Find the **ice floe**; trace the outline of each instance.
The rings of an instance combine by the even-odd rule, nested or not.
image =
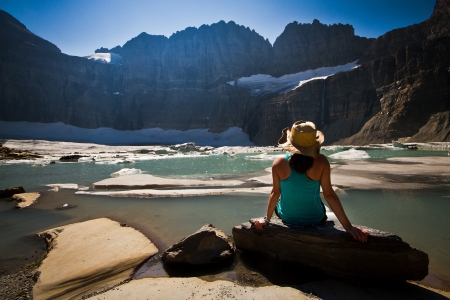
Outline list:
[[[329,155],[329,158],[337,159],[350,160],[355,160],[366,159],[370,158],[370,155],[365,151],[361,150],[357,150],[352,148],[348,150]]]
[[[136,174],[141,174],[141,170],[140,169],[132,168],[124,168],[116,172],[111,173],[111,177],[117,177],[129,175]]]
[[[78,189],[78,184],[68,183],[61,184],[57,183],[59,184],[48,184],[45,186],[51,187],[54,191],[58,191],[60,189]]]

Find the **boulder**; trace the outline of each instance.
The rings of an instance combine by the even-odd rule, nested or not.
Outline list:
[[[88,156],[73,154],[75,155],[72,155],[62,156],[59,160],[63,162],[78,162],[79,159],[84,157],[88,157]]]
[[[162,255],[162,261],[166,264],[180,264],[203,265],[214,264],[222,262],[233,257],[235,251],[235,247],[232,241],[221,231],[210,224],[206,224],[196,232],[183,239],[166,250]]]
[[[27,207],[33,204],[40,196],[40,194],[36,192],[32,192],[30,193],[22,193],[13,195],[12,198],[14,200],[19,201],[17,205],[16,204],[16,208],[22,208]]]
[[[252,251],[262,253],[277,259],[317,268],[332,276],[348,278],[365,278],[389,280],[422,280],[428,273],[428,254],[413,248],[396,235],[361,226],[360,227],[369,231],[370,235],[366,243],[361,243],[355,240],[345,231],[340,223],[336,221],[327,221],[325,225],[319,226],[298,226],[284,224],[279,218],[273,218],[263,231],[259,231],[251,225],[253,220],[234,227],[232,233],[237,248],[246,251]]]
[[[66,225],[61,227],[50,229],[37,234],[46,240],[49,253],[38,270],[40,275],[33,289],[33,299],[78,299],[85,295],[111,287],[129,278],[132,274],[135,268],[151,256],[157,253],[158,249],[140,232],[132,228],[106,218],[101,218],[84,222]]]
[[[0,190],[0,198],[4,198],[13,196],[13,195],[21,193],[25,193],[25,191],[23,187],[21,186],[16,186],[12,187]]]

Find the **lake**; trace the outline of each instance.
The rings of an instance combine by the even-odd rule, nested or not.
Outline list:
[[[157,176],[180,178],[245,178],[257,176],[270,166],[274,156],[281,152],[266,153],[239,153],[232,157],[223,154],[179,157],[173,156],[159,156],[149,160],[137,160],[131,164],[124,165],[111,162],[97,163],[93,162],[63,163],[35,167],[31,164],[5,163],[0,164],[0,189],[22,184],[26,191],[40,191],[41,195],[36,204],[24,209],[14,209],[14,202],[0,201],[0,261],[4,262],[1,272],[7,272],[9,268],[36,257],[36,248],[42,248],[43,243],[34,237],[35,233],[53,227],[100,217],[107,217],[120,222],[124,222],[144,233],[161,251],[209,222],[227,234],[231,234],[232,227],[246,221],[250,218],[264,215],[268,196],[263,194],[232,194],[213,196],[168,198],[120,198],[103,196],[75,195],[73,190],[48,191],[46,184],[59,183],[75,183],[80,186],[91,187],[94,182],[110,177],[111,173],[127,168],[136,168],[145,173]],[[352,223],[363,225],[399,235],[412,246],[428,253],[430,260],[430,274],[424,283],[448,289],[450,273],[450,219],[448,215],[450,208],[450,188],[444,187],[431,190],[362,190],[352,189],[341,191],[339,196]],[[447,156],[449,151],[427,150],[405,150],[389,149],[375,150],[365,149],[370,158],[363,158],[375,162],[391,157],[426,156]],[[341,147],[323,148],[322,153],[328,156],[348,149]],[[62,203],[69,203],[78,206],[68,210],[55,210]],[[339,163],[343,160],[330,158],[330,162]],[[364,159],[356,156],[351,159]]]

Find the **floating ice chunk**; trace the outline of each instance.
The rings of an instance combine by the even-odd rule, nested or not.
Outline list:
[[[133,163],[134,161],[130,159],[116,159],[114,160],[109,160],[97,161],[94,163],[99,164],[124,164]]]
[[[248,160],[266,160],[271,161],[278,157],[282,156],[280,155],[268,155],[267,153],[263,153],[258,155],[254,155],[246,156],[245,159]]]
[[[78,160],[78,162],[84,162],[93,161],[93,158],[91,157],[80,157]]]
[[[132,168],[124,168],[116,172],[112,173],[111,172],[111,177],[117,177],[129,175],[136,174],[141,174],[141,170],[140,169]]]
[[[53,191],[58,191],[60,189],[78,189],[78,184],[75,184],[67,183],[65,184],[49,184],[45,185],[51,187]]]
[[[369,154],[365,151],[361,150],[357,150],[352,148],[346,151],[339,152],[331,155],[330,154],[329,158],[337,159],[352,160],[357,160],[370,158]]]
[[[36,160],[30,160],[22,159],[24,160],[19,159],[21,160],[4,160],[3,163],[6,164],[35,164],[36,162]]]

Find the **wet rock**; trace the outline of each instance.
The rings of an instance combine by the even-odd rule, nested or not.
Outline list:
[[[13,195],[11,199],[15,200],[20,202],[16,205],[16,208],[22,208],[27,207],[33,204],[40,196],[40,194],[36,192],[32,192],[30,193],[22,193]]]
[[[61,157],[59,160],[65,162],[78,162],[79,159],[83,157],[87,157],[89,156],[78,155],[74,154],[76,155],[69,155]]]
[[[166,264],[180,264],[203,265],[218,263],[233,257],[235,251],[235,247],[232,241],[221,231],[210,224],[206,224],[201,229],[165,250],[162,256],[162,261]]]
[[[9,188],[0,190],[0,198],[4,198],[13,196],[13,195],[21,193],[25,193],[25,191],[23,187],[21,186],[15,186]]]
[[[43,156],[37,153],[35,153],[27,151],[17,150],[6,147],[0,146],[0,160],[3,159],[11,159],[13,160],[26,159],[43,158]]]
[[[259,231],[249,222],[234,227],[232,231],[234,240],[238,249],[262,253],[281,260],[317,268],[332,276],[348,278],[367,278],[387,280],[422,280],[428,273],[428,254],[413,248],[396,235],[361,226],[371,232],[367,243],[361,243],[355,240],[345,231],[340,223],[331,221],[322,226],[303,226],[287,225],[277,218],[273,218],[263,231]]]

